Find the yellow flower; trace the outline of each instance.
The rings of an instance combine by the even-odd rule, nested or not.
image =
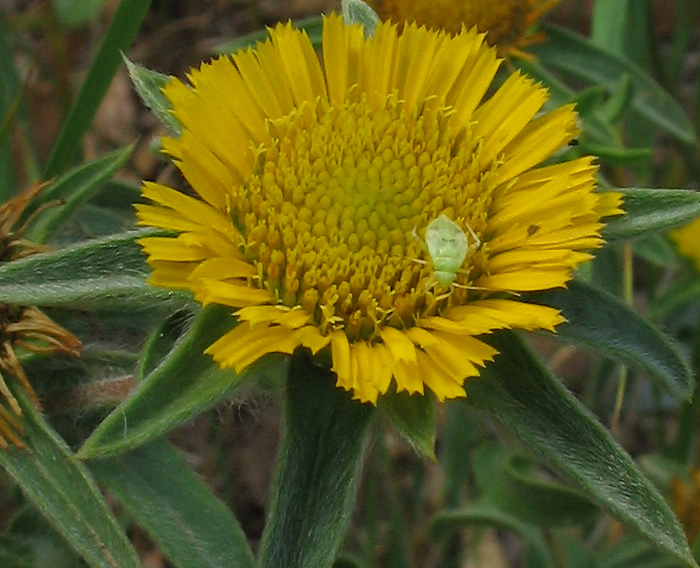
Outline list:
[[[680,228],[670,232],[670,237],[676,244],[679,253],[692,261],[698,271],[700,271],[700,251],[697,245],[700,235],[700,218]]]
[[[671,478],[671,493],[670,498],[672,507],[683,527],[688,540],[691,544],[695,541],[700,531],[700,469],[693,468],[690,472],[688,481],[677,477]]]
[[[191,290],[201,304],[217,303],[235,308],[240,324],[207,349],[219,365],[240,371],[269,352],[291,353],[301,345],[315,353],[329,346],[338,385],[372,404],[394,384],[397,390],[423,394],[426,385],[441,400],[465,395],[463,383],[497,352],[475,337],[502,328],[552,329],[564,318],[553,308],[521,302],[517,293],[565,286],[577,264],[591,257],[585,250],[600,246],[601,216],[619,213],[619,195],[595,193],[595,165],[590,157],[535,168],[577,135],[576,116],[571,106],[540,115],[547,91],[518,73],[510,77],[489,100],[481,102],[499,65],[496,54],[474,30],[453,36],[408,24],[400,35],[395,26],[380,22],[370,40],[359,26],[346,26],[338,15],[324,19],[322,65],[305,34],[281,23],[271,31],[271,39],[251,50],[211,61],[189,75],[190,86],[174,79],[163,89],[184,129],[181,137],[163,142],[196,196],[151,181],[144,184],[143,195],[154,203],[137,207],[140,223],[177,232],[175,236],[146,238],[141,241],[153,269],[152,284]],[[468,250],[454,284],[438,285],[424,242],[426,226],[442,214],[457,223],[467,238]]]
[[[80,342],[75,336],[54,322],[37,308],[11,305],[0,303],[0,449],[7,449],[11,443],[19,447],[23,446],[21,439],[22,427],[21,420],[22,410],[9,388],[6,377],[13,377],[26,392],[34,402],[38,404],[38,399],[16,355],[17,349],[40,353],[64,353],[79,357]],[[10,262],[45,250],[46,247],[22,240],[22,234],[32,216],[21,224],[27,206],[36,195],[43,189],[44,185],[37,185],[31,190],[7,202],[0,207],[0,263]]]
[[[544,13],[553,7],[560,0],[374,0],[373,4],[382,18],[398,22],[409,21],[435,29],[442,29],[454,33],[459,33],[462,27],[470,28],[475,26],[481,32],[487,32],[486,40],[491,46],[496,46],[502,56],[513,55],[528,59],[532,57],[522,49],[543,40],[543,35],[531,33],[531,29]]]

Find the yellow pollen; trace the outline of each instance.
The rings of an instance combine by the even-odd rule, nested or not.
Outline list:
[[[366,98],[334,107],[322,99],[305,104],[284,118],[267,122],[271,143],[264,150],[257,169],[240,185],[233,188],[229,203],[229,216],[244,239],[241,249],[247,260],[259,267],[261,278],[250,283],[265,288],[289,307],[301,305],[323,330],[344,329],[349,339],[373,338],[384,322],[396,327],[412,327],[422,315],[432,315],[448,304],[453,293],[465,299],[466,289],[438,289],[430,286],[432,269],[429,257],[414,232],[444,212],[463,226],[469,225],[478,235],[484,228],[491,197],[483,180],[490,174],[478,171],[480,145],[471,140],[468,131],[454,132],[448,120],[449,107],[410,117],[396,95],[389,95],[380,109],[371,109]],[[485,261],[484,251],[472,251],[466,259],[458,281],[466,286],[477,276]]]

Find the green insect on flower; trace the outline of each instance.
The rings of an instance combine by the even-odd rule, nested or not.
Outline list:
[[[436,283],[444,287],[455,285],[455,281],[469,250],[469,244],[468,237],[458,225],[444,214],[442,214],[428,224],[425,234],[425,243],[433,264],[433,277]],[[473,247],[477,248],[481,245],[481,241],[468,225],[467,227],[474,240]]]

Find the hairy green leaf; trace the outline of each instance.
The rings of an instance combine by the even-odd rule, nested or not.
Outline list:
[[[639,236],[646,236],[653,232],[665,232],[669,230],[686,224],[700,216],[700,193],[688,190],[666,189],[627,188],[615,190],[623,193],[623,208],[627,214],[606,220],[606,225],[603,231],[603,236],[607,241],[623,239],[628,239]]]
[[[435,401],[433,396],[428,392],[424,395],[411,395],[405,392],[398,392],[391,390],[380,398],[378,404],[382,411],[386,413],[393,424],[417,451],[430,458],[435,459],[436,420]]]
[[[132,309],[158,304],[184,305],[190,300],[183,294],[157,288],[146,284],[146,278],[150,272],[141,249],[136,242],[139,238],[155,234],[153,230],[141,230],[89,241],[60,250],[37,254],[4,264],[0,268],[0,302],[21,305],[32,305],[56,307],[116,309],[129,305]]]
[[[504,512],[517,518],[526,523],[544,527],[554,528],[591,521],[599,509],[576,492],[558,482],[544,480],[536,475],[536,464],[528,457],[521,454],[509,452],[499,443],[484,444],[477,450],[474,469],[477,483],[485,501],[491,503]]]
[[[516,533],[524,539],[529,546],[529,554],[531,565],[543,568],[555,568],[547,549],[547,544],[537,528],[527,524],[515,517],[499,509],[491,503],[479,500],[464,508],[441,511],[432,518],[430,528],[433,535],[438,538],[451,531],[470,526],[481,526],[496,527]]]
[[[656,125],[682,141],[691,144],[696,141],[696,134],[693,126],[681,105],[661,87],[642,69],[633,63],[598,46],[576,33],[551,25],[544,25],[548,40],[529,49],[538,57],[541,65],[559,69],[591,84],[604,84],[613,93],[621,77],[625,74],[630,75],[634,88],[633,107]]]
[[[317,365],[302,351],[292,356],[286,391],[285,430],[281,448],[279,452],[269,515],[261,542],[259,560],[261,568],[330,568],[350,522],[365,445],[365,434],[370,420],[375,414],[373,406],[352,400],[350,394],[336,387],[336,378],[333,373]]]
[[[179,568],[217,568],[225,566],[240,568],[256,568],[255,560],[240,525],[229,509],[216,497],[202,480],[191,469],[177,452],[165,442],[161,441],[115,458],[92,461],[89,466],[99,480],[125,507],[139,526],[146,530],[150,536],[172,563]]]
[[[278,354],[270,354],[238,374],[229,369],[221,370],[204,350],[213,342],[236,325],[230,309],[213,305],[201,311],[186,332],[157,366],[150,360],[146,369],[152,369],[133,392],[92,433],[78,453],[82,458],[88,458],[126,452],[162,436],[170,430],[211,407],[253,381],[274,379],[285,373],[288,357]]]
[[[510,430],[548,465],[567,479],[586,497],[604,509],[621,522],[637,531],[657,547],[687,566],[696,566],[689,549],[683,529],[663,498],[641,472],[636,464],[589,411],[570,394],[513,331],[491,335],[489,340],[501,353],[483,370],[481,379],[469,382],[465,405],[497,420]]]
[[[585,345],[612,358],[634,364],[644,370],[660,386],[677,399],[687,399],[692,395],[694,384],[692,372],[688,364],[670,339],[629,306],[611,294],[574,279],[566,289],[553,290],[533,295],[533,300],[559,309],[567,319],[567,323],[557,327],[557,334],[563,339]]]
[[[77,208],[95,194],[109,178],[125,164],[132,154],[134,144],[115,151],[99,159],[75,168],[57,180],[44,190],[32,203],[32,208],[51,202],[56,202],[60,204],[45,209],[35,218],[26,234],[27,238],[32,241],[42,243],[46,242],[59,226],[75,212]],[[28,213],[32,213],[29,206]]]
[[[16,396],[22,406],[25,449],[10,448],[0,452],[0,464],[21,488],[27,498],[82,557],[92,568],[141,568],[141,563],[114,516],[107,506],[88,470],[72,456],[70,450],[45,421],[23,393],[15,392]]]

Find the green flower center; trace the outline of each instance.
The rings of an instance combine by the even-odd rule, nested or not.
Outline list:
[[[396,96],[390,95],[380,109],[373,109],[365,97],[335,108],[320,99],[314,104],[305,104],[286,117],[269,123],[272,146],[260,149],[256,169],[242,185],[233,189],[229,214],[244,240],[242,248],[248,260],[257,265],[261,283],[288,306],[300,305],[315,317],[321,329],[344,328],[350,338],[371,338],[381,324],[410,328],[420,316],[436,313],[449,302],[464,302],[471,289],[439,286],[434,283],[432,262],[422,241],[426,225],[442,212],[466,229],[467,224],[482,239],[491,195],[482,190],[485,174],[478,169],[479,144],[470,139],[467,128],[455,133],[449,124],[450,109],[425,110],[418,117],[410,115]],[[464,287],[481,271],[486,257],[482,249],[469,251],[456,280]]]

